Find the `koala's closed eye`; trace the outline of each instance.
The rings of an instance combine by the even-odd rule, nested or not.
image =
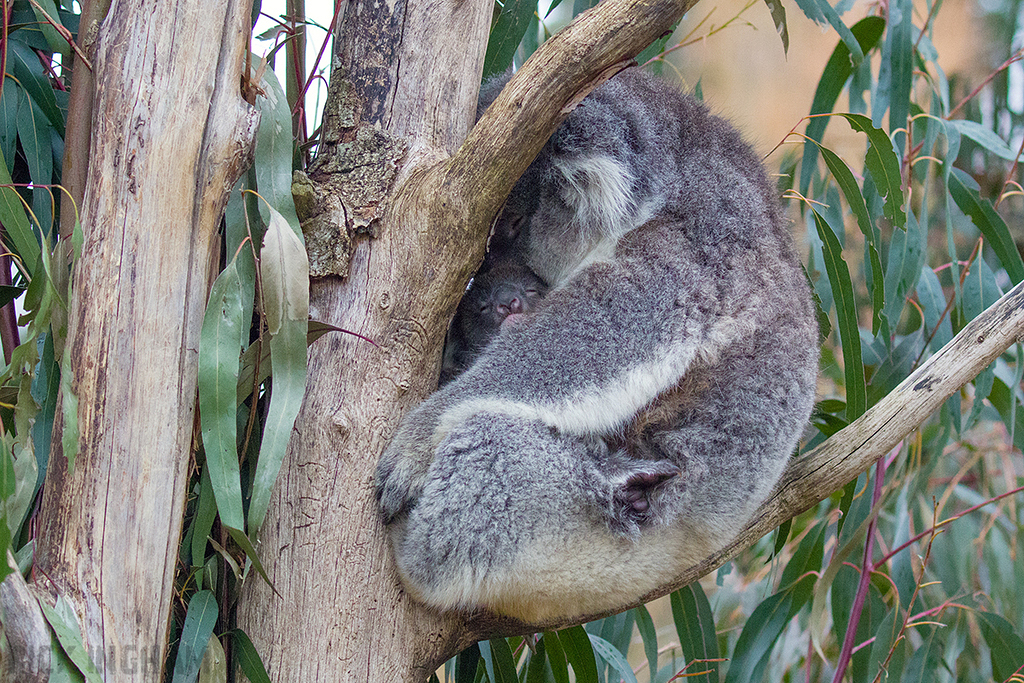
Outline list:
[[[488,609],[530,622],[596,613],[622,606],[666,584],[694,563],[727,544],[772,490],[809,417],[815,394],[818,332],[811,296],[770,183],[757,156],[727,123],[709,114],[702,104],[634,68],[597,87],[566,120],[511,193],[487,262],[515,261],[552,288],[523,323],[485,334],[482,320],[473,324],[483,346],[451,381],[408,415],[382,457],[375,482],[404,586],[414,597],[438,608]],[[481,300],[471,309],[476,316],[493,309]],[[484,96],[493,98],[499,86],[490,83]]]

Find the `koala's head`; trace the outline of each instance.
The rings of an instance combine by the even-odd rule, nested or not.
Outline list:
[[[479,352],[499,333],[503,325],[511,324],[519,316],[533,311],[547,292],[547,285],[527,267],[515,261],[507,261],[498,264],[475,277],[471,286],[460,304],[455,320],[457,331],[470,351]]]
[[[510,255],[526,262],[532,270],[556,287],[606,241],[612,242],[649,219],[651,212],[650,164],[657,163],[651,130],[652,111],[637,106],[637,98],[627,96],[630,90],[644,84],[646,77],[634,70],[627,70],[594,90],[562,123],[511,192],[492,234],[487,263],[494,263]],[[510,73],[486,83],[480,103],[492,101]]]

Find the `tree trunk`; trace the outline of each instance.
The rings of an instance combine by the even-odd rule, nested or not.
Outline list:
[[[239,84],[249,31],[249,4],[241,0],[213,3],[185,0],[158,3],[126,0],[115,3],[98,36],[94,62],[96,87],[90,161],[82,211],[83,251],[74,266],[65,372],[70,371],[78,410],[58,417],[40,516],[35,579],[40,589],[55,589],[74,602],[89,653],[108,681],[160,680],[167,636],[193,432],[198,336],[212,269],[217,267],[216,229],[230,189],[250,157],[257,116],[241,98]],[[78,423],[77,455],[63,451],[59,434],[71,435]]]

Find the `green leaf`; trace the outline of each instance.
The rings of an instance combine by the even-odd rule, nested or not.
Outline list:
[[[1009,147],[995,132],[979,123],[972,121],[960,119],[947,121],[947,125],[956,128],[960,134],[973,140],[980,145],[987,151],[1001,158],[1012,162],[1017,160],[1017,151]]]
[[[932,683],[936,678],[936,672],[940,671],[943,666],[942,657],[945,646],[943,640],[939,635],[940,629],[936,627],[925,628],[925,638],[921,646],[916,649],[907,664],[902,680],[906,683]]]
[[[243,312],[241,306],[241,286],[234,260],[218,277],[212,288],[200,335],[200,346],[198,362],[198,389],[201,429],[206,459],[220,516],[225,525],[238,529],[244,528],[237,444],[236,396],[242,335],[248,331],[243,324]]]
[[[194,594],[189,602],[179,642],[178,651],[173,670],[172,683],[189,683],[195,681],[215,626],[218,614],[218,604],[212,592],[204,590]]]
[[[4,463],[0,468],[0,476],[3,480],[0,496],[0,508],[7,523],[11,538],[17,538],[23,523],[31,509],[37,488],[38,468],[35,455],[31,448],[25,446],[20,440],[15,440],[9,432],[0,439],[0,460]]]
[[[885,278],[885,287],[888,294],[885,310],[885,317],[895,326],[899,319],[905,305],[906,298],[915,287],[926,258],[927,237],[924,230],[919,224],[913,214],[909,214],[906,231],[894,231],[890,241]]]
[[[24,155],[33,184],[41,186],[32,190],[32,204],[36,222],[42,234],[51,235],[53,217],[52,196],[47,186],[53,181],[53,150],[51,144],[52,129],[44,115],[28,98],[22,90],[22,95],[25,99],[18,107],[18,133]]]
[[[881,196],[885,198],[883,211],[886,218],[896,227],[901,228],[905,225],[907,217],[903,207],[903,193],[901,184],[900,163],[890,137],[882,130],[875,127],[867,117],[858,114],[840,113],[836,115],[845,118],[854,130],[865,133],[868,138],[869,145],[865,160],[865,165],[873,180]]]
[[[559,639],[565,651],[566,657],[575,672],[575,682],[580,683],[596,683],[598,679],[595,655],[587,633],[582,626],[577,626],[559,631]]]
[[[70,606],[62,597],[58,596],[55,606],[51,608],[44,599],[39,601],[40,606],[44,615],[63,651],[89,683],[102,683],[102,677],[85,648],[81,636],[81,629],[76,616]]]
[[[943,316],[947,303],[937,276],[929,266],[923,265],[921,271],[916,288],[918,300],[923,308],[927,335],[936,330],[930,348],[935,352],[953,338],[951,324],[948,314]]]
[[[883,49],[875,100],[872,104],[874,121],[879,123],[887,102],[889,109],[889,132],[895,134],[898,129],[906,129],[908,118],[913,71],[913,8],[911,0],[890,0],[888,8],[888,29]],[[906,140],[905,132],[896,135],[897,140]]]
[[[888,671],[890,675],[882,674],[882,681],[898,681],[902,670],[906,649],[905,640],[900,634],[902,626],[901,610],[898,601],[882,621],[875,634],[875,638],[871,648],[867,672],[869,677],[877,676],[880,670]]]
[[[777,32],[781,39],[784,50],[784,54],[788,54],[789,38],[785,9],[781,0],[764,0],[769,10]]]
[[[544,641],[548,659],[554,679],[556,683],[570,683],[570,679],[568,666],[568,662],[565,650],[561,642],[561,638],[557,632],[545,632],[542,637],[542,643]]]
[[[959,169],[953,168],[949,179],[948,190],[957,206],[965,213],[982,233],[1014,284],[1024,281],[1024,264],[1005,222],[995,211],[990,202],[980,197],[980,189],[976,182],[967,174]]]
[[[511,66],[516,51],[526,32],[537,9],[537,0],[505,0],[500,15],[490,31],[484,63],[483,77],[486,78],[503,72]]]
[[[820,24],[827,21],[840,36],[843,42],[850,52],[850,58],[853,66],[856,66],[862,62],[864,57],[863,50],[856,37],[840,18],[839,14],[827,0],[796,0],[797,4],[807,17]]]
[[[274,379],[270,405],[266,420],[249,511],[250,532],[255,533],[263,521],[275,481],[286,452],[293,426],[304,396],[307,373],[307,342],[309,291],[309,265],[303,245],[279,213],[271,208],[271,218],[265,237],[260,266],[262,277],[264,306],[271,336],[270,348]],[[237,396],[237,374],[231,403]]]
[[[547,683],[547,659],[545,642],[542,638],[535,646],[535,651],[529,656],[529,660],[526,666],[526,672],[525,683]],[[462,683],[461,679],[455,683]],[[471,680],[466,683],[472,683]]]
[[[844,640],[852,613],[853,604],[859,587],[860,575],[859,571],[849,564],[840,564],[831,585],[830,600],[836,641],[841,644]],[[884,616],[888,611],[877,588],[869,582],[867,597],[863,605],[861,613],[855,625],[855,643],[865,642],[873,636]],[[868,676],[869,648],[862,648],[851,654],[850,669],[854,681],[870,680],[874,675]]]
[[[26,211],[19,194],[10,186],[13,182],[5,164],[0,162],[0,185],[4,185],[0,190],[0,221],[14,248],[21,259],[22,264],[31,276],[33,267],[39,262],[40,254],[40,243],[32,229]]]
[[[716,683],[719,679],[719,662],[711,661],[719,658],[715,625],[707,598],[698,582],[694,582],[670,594],[670,601],[673,617],[683,654],[688,664],[697,660],[702,661],[686,669],[688,676],[687,680],[702,683]],[[707,671],[703,675],[693,676],[700,671]]]
[[[261,84],[266,98],[258,98],[256,105],[262,114],[257,135],[257,143],[254,163],[259,193],[267,203],[281,214],[289,225],[299,226],[291,192],[293,148],[291,114],[284,91],[272,69],[267,69]],[[261,204],[260,211],[266,223],[270,220]],[[296,234],[301,240],[301,231]]]
[[[884,277],[878,250],[879,237],[875,228],[872,224],[865,201],[855,178],[845,162],[837,155],[829,149],[819,145],[820,151],[826,164],[843,193],[856,219],[861,232],[865,238],[868,252],[872,278],[871,287],[873,316],[872,333],[877,334],[881,324],[885,301],[885,290]]]
[[[487,642],[481,641],[479,644],[483,660],[491,683],[518,683],[518,676],[511,650],[505,638],[496,638]]]
[[[12,70],[14,75],[33,101],[38,105],[61,138],[65,136],[65,114],[58,106],[54,92],[48,76],[36,54],[29,46],[17,40],[9,40],[8,69]]]
[[[810,115],[817,117],[809,119],[805,134],[813,141],[821,142],[829,120],[828,116],[815,116],[831,112],[843,88],[852,75],[854,67],[849,47],[842,41],[835,48],[824,69],[813,98]],[[858,22],[850,29],[864,54],[875,47],[883,33],[885,22],[883,18],[871,16]],[[807,196],[815,164],[817,147],[811,142],[807,142],[804,146],[801,170],[800,193]]]
[[[224,233],[225,251],[229,257],[236,254],[237,268],[241,285],[243,311],[252,311],[254,307],[256,276],[256,264],[255,253],[262,241],[263,224],[258,209],[259,199],[253,194],[248,192],[243,195],[242,190],[248,188],[249,184],[247,178],[243,178],[230,193],[225,211],[225,229]],[[253,232],[253,242],[248,242],[250,228]],[[251,175],[255,177],[254,172],[250,169]]]
[[[658,649],[657,632],[651,616],[645,606],[642,605],[634,609],[636,625],[642,640],[650,674],[652,682],[658,670]]]
[[[8,174],[12,171],[16,152],[18,111],[19,105],[23,91],[19,84],[13,79],[6,79],[0,93],[0,153],[5,161]]]
[[[200,484],[200,491],[192,524],[193,532],[191,543],[191,563],[193,567],[200,567],[204,565],[206,555],[207,541],[212,529],[216,516],[217,508],[210,476],[209,468],[203,468]]]
[[[589,637],[595,653],[598,655],[616,671],[620,674],[616,679],[629,683],[637,683],[637,679],[630,666],[621,652],[606,640],[598,636],[590,634]]]
[[[993,672],[997,681],[1007,681],[1024,666],[1024,642],[1014,630],[1011,623],[1003,617],[997,614],[986,612],[975,612],[981,631],[986,642],[989,647]]]
[[[813,591],[815,576],[808,576],[798,582],[762,601],[747,620],[734,649],[734,656],[730,664],[726,678],[726,683],[756,683],[762,680],[773,648],[789,621],[805,604]]]
[[[47,15],[52,21],[60,23],[61,19],[53,0],[34,0],[38,5],[30,3],[38,21],[37,27],[42,33],[52,52],[61,54],[64,60],[70,60],[71,56],[71,50],[68,43],[48,20]],[[65,65],[70,61],[64,61]]]
[[[806,574],[820,571],[823,558],[823,548],[825,537],[826,525],[820,523],[816,532],[810,530],[803,538],[783,571],[779,584],[784,587],[793,584]]]
[[[479,644],[475,643],[457,655],[456,662],[456,670],[455,679],[456,683],[474,683],[481,659]]]
[[[866,386],[861,358],[860,338],[857,320],[857,309],[850,272],[842,256],[842,249],[838,239],[832,229],[821,215],[814,211],[814,217],[818,233],[824,245],[825,264],[836,305],[843,354],[847,399],[847,419],[851,421],[861,415],[866,409]]]
[[[269,675],[255,647],[245,632],[237,628],[231,634],[233,641],[235,654],[240,667],[250,683],[270,683]]]

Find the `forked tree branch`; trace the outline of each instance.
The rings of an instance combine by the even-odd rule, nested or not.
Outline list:
[[[487,615],[476,615],[468,620],[469,628],[477,639],[551,630],[589,621],[639,605],[671,592],[715,570],[784,522],[814,506],[863,472],[917,428],[951,396],[977,375],[1013,344],[1024,340],[1024,283],[1020,283],[970,322],[950,341],[865,414],[815,449],[792,460],[771,495],[744,530],[723,549],[681,572],[672,582],[644,596],[636,602],[608,612],[571,620],[528,625]]]

